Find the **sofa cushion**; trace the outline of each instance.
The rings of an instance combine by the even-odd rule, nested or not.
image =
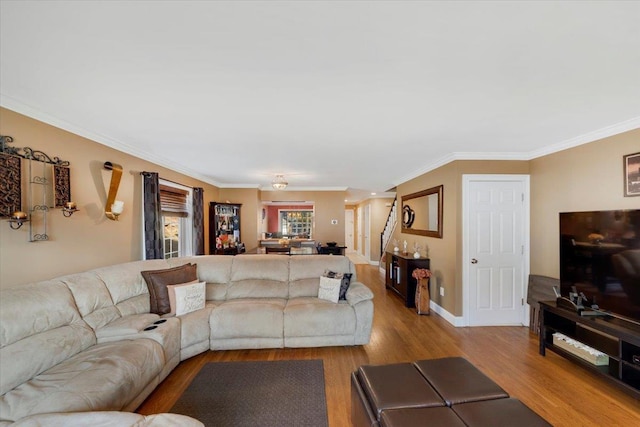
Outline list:
[[[113,302],[118,310],[121,316],[144,313],[148,313],[150,305],[148,287],[140,272],[143,270],[156,270],[170,267],[166,260],[145,260],[131,262],[104,267],[92,270],[105,285],[109,291]]]
[[[284,299],[288,297],[289,257],[282,257],[270,255],[244,255],[233,257],[233,264],[231,276],[231,283],[227,290],[226,300],[241,298],[279,298]]]
[[[271,298],[246,298],[226,301],[213,309],[210,316],[211,334],[211,339],[244,338],[283,338],[283,313],[286,300]]]
[[[161,344],[165,357],[165,363],[171,363],[173,358],[176,358],[180,352],[181,328],[181,322],[176,318],[169,318],[161,319],[155,314],[148,313],[144,314],[125,316],[106,326],[97,330],[98,343],[102,343],[118,341],[128,339],[149,338]]]
[[[135,339],[99,344],[71,357],[12,390],[0,397],[0,412],[5,419],[16,420],[32,414],[59,412],[114,410],[120,410],[133,400],[151,383],[156,380],[164,365],[164,358],[162,348],[156,341],[149,339]]]
[[[6,393],[44,371],[88,348],[96,343],[96,338],[92,330],[81,318],[69,289],[60,281],[53,280],[2,289],[0,297],[0,394]]]
[[[301,255],[299,256],[291,257],[290,265],[289,286],[289,298],[306,297],[314,297],[318,295],[318,290],[320,277],[328,270],[338,273],[355,273],[350,261],[347,257],[334,255]],[[351,280],[356,280],[354,275]]]
[[[348,304],[344,302],[334,303],[314,297],[304,297],[300,298],[289,299],[284,310],[284,328],[286,337],[322,336],[341,335],[354,335],[356,327],[356,317],[353,308]]]
[[[214,300],[218,301],[226,298],[227,289],[231,280],[231,273],[233,262],[235,257],[220,255],[206,255],[202,256],[197,256],[177,258],[167,260],[172,267],[189,262],[198,264],[198,280],[207,282],[206,295],[206,300],[210,301]]]
[[[169,296],[166,286],[191,282],[198,279],[197,274],[197,264],[192,264],[188,263],[178,267],[160,270],[149,270],[140,272],[147,284],[150,298],[150,312],[161,315],[171,312]]]
[[[103,326],[115,320],[120,317],[120,312],[116,307],[104,282],[93,272],[85,272],[62,277],[61,279],[71,291],[74,297],[79,311],[83,318],[94,330]]]

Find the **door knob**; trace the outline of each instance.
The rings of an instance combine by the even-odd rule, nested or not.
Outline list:
[[[477,264],[478,262],[478,260],[474,258],[472,258],[471,261],[472,264]]]

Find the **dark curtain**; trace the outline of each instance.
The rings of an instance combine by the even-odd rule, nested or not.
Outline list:
[[[193,187],[193,251],[194,255],[204,255],[205,240],[204,233],[204,206],[203,195],[204,191],[203,188],[197,187]]]
[[[159,178],[158,173],[152,172],[142,172],[143,180],[143,203],[144,225],[145,255],[145,259],[163,259],[164,255],[162,245],[162,239],[163,235],[162,230],[161,205],[160,199]]]

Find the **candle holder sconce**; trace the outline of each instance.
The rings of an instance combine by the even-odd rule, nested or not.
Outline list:
[[[62,209],[63,216],[67,217],[71,217],[75,212],[79,211],[79,209],[77,209],[76,203],[71,201],[70,202],[66,202]]]
[[[110,219],[116,221],[123,211],[124,202],[115,199],[117,194],[118,189],[122,174],[122,166],[109,162],[104,162],[104,168],[112,171],[112,173],[109,191],[105,207],[105,215]]]

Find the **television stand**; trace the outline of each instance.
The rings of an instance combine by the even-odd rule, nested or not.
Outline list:
[[[584,368],[599,375],[606,380],[620,388],[635,398],[640,400],[640,327],[637,323],[615,315],[606,316],[581,316],[576,312],[556,305],[555,301],[540,302],[540,325],[539,352],[543,357],[548,349],[574,362]],[[576,342],[604,354],[596,354],[577,347],[567,346],[562,346],[561,335],[571,342]],[[576,348],[581,351],[572,351]]]

